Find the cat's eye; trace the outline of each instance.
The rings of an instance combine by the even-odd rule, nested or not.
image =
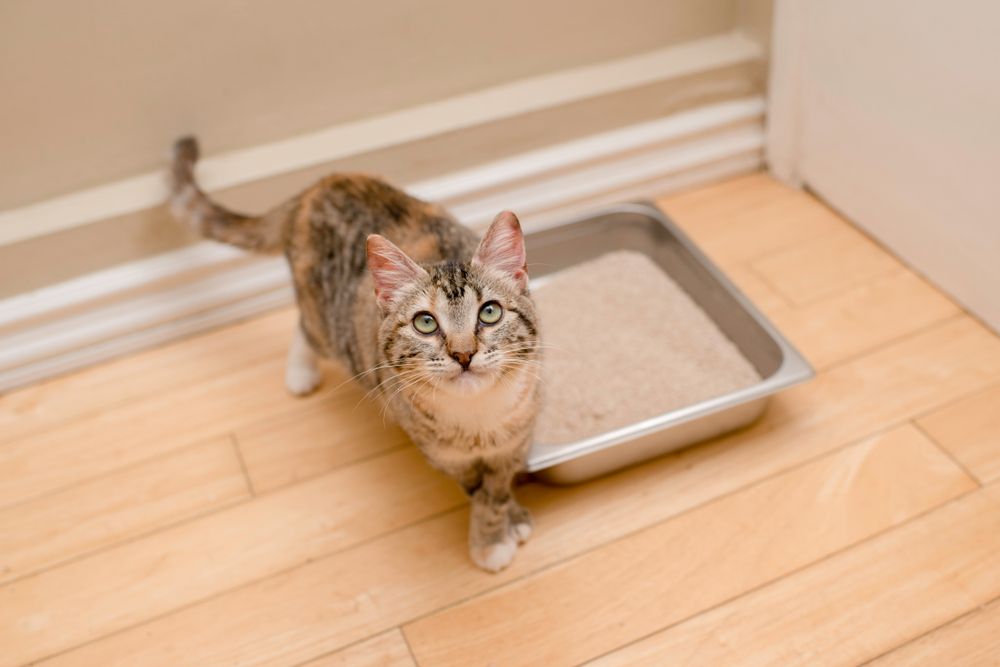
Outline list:
[[[478,317],[480,322],[484,324],[491,325],[497,323],[501,318],[503,314],[503,310],[500,304],[495,301],[490,301],[483,305],[480,309]]]
[[[423,334],[431,334],[437,331],[439,327],[437,322],[433,315],[427,312],[421,312],[414,316],[413,323],[414,328],[419,332]]]

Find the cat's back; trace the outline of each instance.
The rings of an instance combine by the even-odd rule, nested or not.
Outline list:
[[[447,260],[461,260],[470,258],[477,244],[476,235],[457,222],[443,207],[420,200],[376,177],[357,173],[337,173],[324,178],[302,195],[299,210],[293,218],[286,244],[290,253],[310,255],[321,261],[345,262],[352,275],[363,275],[366,265],[365,241],[370,234],[379,234],[387,238],[418,262],[432,263]]]

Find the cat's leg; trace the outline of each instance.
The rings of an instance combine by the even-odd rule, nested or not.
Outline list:
[[[481,568],[493,572],[501,571],[512,561],[516,552],[519,538],[511,529],[511,519],[513,507],[517,506],[512,496],[511,487],[517,468],[509,462],[502,462],[498,465],[486,465],[482,470],[482,480],[480,485],[471,495],[469,543],[471,559]]]
[[[533,531],[533,520],[529,511],[512,498],[508,511],[509,527],[509,531],[519,544],[525,543],[530,537]]]
[[[287,358],[285,376],[286,387],[292,395],[301,396],[309,394],[320,384],[321,374],[316,353],[314,352],[300,326],[296,325],[294,334]]]

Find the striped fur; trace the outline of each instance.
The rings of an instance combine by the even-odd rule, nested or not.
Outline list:
[[[471,499],[470,552],[477,565],[494,572],[506,566],[531,530],[531,517],[512,497],[512,481],[524,462],[538,408],[539,341],[536,312],[527,287],[522,235],[515,215],[506,212],[498,216],[481,242],[439,206],[420,201],[377,179],[357,174],[333,174],[262,216],[247,216],[230,211],[211,201],[198,187],[193,175],[199,149],[194,139],[185,138],[175,144],[171,208],[176,218],[208,238],[260,252],[284,252],[291,269],[300,313],[299,327],[289,355],[286,383],[295,394],[309,393],[319,383],[317,356],[338,360],[382,403],[384,410],[404,428],[431,464],[458,480]],[[482,306],[494,300],[502,307],[500,321],[486,324],[478,319]],[[434,333],[422,333],[414,327],[414,316],[430,312],[440,326]]]

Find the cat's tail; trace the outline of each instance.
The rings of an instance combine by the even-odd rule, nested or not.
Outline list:
[[[293,202],[289,202],[261,216],[248,216],[233,212],[213,202],[198,186],[194,177],[194,166],[200,156],[196,138],[188,136],[175,141],[172,158],[170,209],[175,219],[189,226],[204,237],[246,249],[261,252],[273,252],[282,249],[284,233],[293,209]]]

